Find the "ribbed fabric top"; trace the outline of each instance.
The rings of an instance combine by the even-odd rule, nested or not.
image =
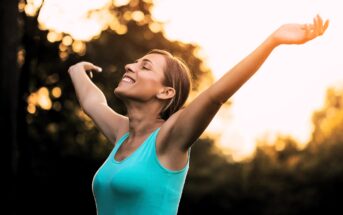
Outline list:
[[[92,187],[97,209],[97,215],[176,215],[189,166],[189,158],[185,167],[180,170],[170,170],[164,167],[159,161],[156,152],[156,137],[160,129],[158,128],[132,153],[122,161],[115,161],[115,155],[119,148],[128,136],[129,131],[120,138],[108,157],[96,173],[93,179]],[[190,157],[190,149],[187,156]]]

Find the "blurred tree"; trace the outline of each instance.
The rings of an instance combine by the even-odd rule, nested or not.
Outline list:
[[[312,186],[317,188],[318,196],[317,200],[320,204],[316,205],[315,209],[324,213],[332,212],[341,209],[341,203],[343,200],[341,193],[343,192],[343,131],[343,88],[333,87],[327,89],[325,102],[322,108],[314,113],[312,117],[313,127],[312,139],[309,143],[307,153],[303,160],[301,168],[305,173]]]
[[[341,89],[331,87],[327,90],[326,95],[325,103],[323,108],[315,112],[312,117],[313,125],[314,129],[312,135],[312,141],[310,142],[310,146],[312,150],[319,150],[321,149],[320,145],[324,143],[330,144],[331,143],[343,142],[343,126],[343,90]]]

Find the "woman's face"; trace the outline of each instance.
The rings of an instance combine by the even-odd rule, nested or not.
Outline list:
[[[124,99],[128,99],[126,98],[142,101],[148,101],[156,97],[156,96],[161,89],[163,89],[164,72],[165,64],[166,64],[164,56],[159,54],[148,54],[137,60],[133,63],[125,65],[125,72],[122,78],[114,92],[118,97]]]

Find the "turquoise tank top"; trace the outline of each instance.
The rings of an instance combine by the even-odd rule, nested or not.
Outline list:
[[[116,161],[114,157],[120,146],[128,136],[129,131],[120,138],[108,157],[93,177],[92,187],[98,215],[176,215],[177,213],[180,200],[189,166],[190,148],[188,152],[188,161],[184,168],[180,170],[170,170],[164,167],[159,161],[156,152],[156,137],[160,129],[159,127],[132,153],[122,161]]]

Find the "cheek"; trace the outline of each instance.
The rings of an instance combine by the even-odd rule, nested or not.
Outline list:
[[[157,93],[159,91],[161,84],[158,82],[153,80],[149,80],[149,81],[138,83],[134,86],[132,86],[132,91],[134,91],[136,93],[141,95],[146,94],[152,95]]]
[[[163,86],[163,82],[161,78],[162,77],[157,77],[156,74],[147,74],[149,75],[142,76],[137,82],[137,86],[139,85],[143,87],[154,88],[161,88],[159,87]]]

